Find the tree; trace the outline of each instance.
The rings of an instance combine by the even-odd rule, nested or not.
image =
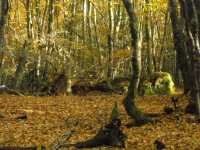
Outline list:
[[[181,8],[182,12],[182,16],[184,20],[185,24],[184,28],[186,33],[187,39],[187,44],[189,56],[190,58],[192,73],[190,77],[192,79],[191,90],[190,88],[191,92],[192,100],[191,100],[186,108],[188,109],[190,105],[191,106],[194,105],[193,110],[194,108],[193,112],[194,112],[200,116],[200,51],[199,32],[200,32],[199,28],[199,24],[198,15],[197,11],[199,7],[197,6],[196,1],[190,0],[184,1],[186,0],[180,0]]]
[[[178,17],[178,13],[176,1],[172,0],[169,0],[170,13],[172,28],[173,32],[174,44],[177,54],[177,56],[178,64],[182,74],[184,85],[184,93],[188,93],[190,91],[191,87],[191,77],[190,79],[191,71],[190,62],[188,56],[188,52],[186,44],[184,39],[184,35],[181,29],[181,26],[180,21]]]
[[[15,78],[14,89],[18,90],[20,87],[21,83],[23,79],[24,74],[25,66],[26,65],[29,53],[29,47],[32,41],[30,41],[34,38],[33,29],[33,19],[32,21],[33,16],[33,12],[31,11],[33,7],[32,1],[31,3],[30,0],[26,0],[24,4],[26,11],[26,17],[27,25],[26,23],[27,35],[27,40],[24,41],[24,44],[22,48],[21,53],[18,58],[18,62],[17,67],[15,73]]]
[[[150,7],[149,3],[150,5],[150,0],[145,0],[146,5],[146,9],[145,12],[146,10],[145,23],[145,36],[146,34],[145,38],[147,45],[146,43],[147,47],[146,45],[147,57],[147,63],[148,63],[146,72],[148,73],[146,74],[151,74],[153,71],[153,67],[152,52],[151,41],[151,37],[149,36],[151,36],[150,32],[151,28],[150,23]]]
[[[109,16],[109,27],[108,42],[108,54],[109,52],[108,58],[109,64],[107,76],[109,78],[113,78],[113,60],[112,56],[114,49],[113,41],[113,37],[114,21],[113,10],[112,6],[113,8],[112,3],[113,3],[112,0],[108,0],[108,6],[109,14],[108,12]]]
[[[64,0],[60,1],[46,0],[16,0],[10,1],[12,8],[9,15],[6,35],[7,45],[9,52],[4,55],[4,71],[9,71],[9,77],[6,79],[2,78],[4,83],[11,85],[11,78],[15,77],[16,82],[14,86],[22,90],[26,89],[30,92],[39,87],[54,79],[54,75],[64,71],[68,78],[79,80],[87,78],[94,80],[103,80],[109,77],[111,78],[123,76],[130,77],[131,72],[131,51],[129,47],[131,40],[129,32],[129,27],[127,23],[128,17],[124,8],[121,0],[97,1],[99,0],[85,0],[80,3],[76,0]],[[170,73],[174,73],[175,55],[175,51],[170,51],[173,47],[171,44],[171,31],[169,27],[169,19],[164,19],[167,13],[166,2],[159,0],[145,0],[141,1],[136,1],[135,8],[137,11],[137,17],[139,21],[138,31],[146,40],[139,45],[146,51],[142,53],[143,67],[141,73],[143,75],[149,74],[147,72],[164,70]],[[30,81],[27,77],[34,70],[34,78],[35,82]],[[170,59],[170,63],[161,63]],[[26,40],[28,45],[24,45]],[[13,70],[17,70],[14,75]],[[36,86],[32,87],[34,82]],[[24,50],[25,46],[28,49]],[[28,81],[30,84],[26,84]]]
[[[183,20],[184,24],[182,28],[181,27],[180,21],[178,17],[178,13],[176,1],[172,0],[169,0],[170,12],[171,19],[174,38],[174,42],[175,48],[177,52],[177,57],[180,69],[181,69],[182,75],[183,76],[185,93],[191,91],[192,100],[191,100],[186,108],[186,112],[195,113],[199,116],[200,116],[200,89],[199,91],[200,85],[200,77],[199,73],[200,67],[200,57],[199,34],[199,30],[198,19],[194,2],[193,0],[179,0],[181,8],[181,13]],[[184,35],[183,31],[185,31],[186,35]]]
[[[132,39],[132,70],[133,70],[131,79],[127,95],[124,100],[123,102],[126,110],[129,116],[131,116],[134,120],[135,118],[135,123],[138,125],[146,124],[148,122],[147,118],[143,113],[139,111],[135,104],[135,98],[137,94],[139,81],[140,80],[141,70],[141,42],[142,42],[138,35],[138,21],[136,15],[134,11],[134,5],[133,7],[130,0],[123,0],[124,5],[129,17],[129,23],[130,31]]]
[[[4,53],[4,40],[5,28],[6,18],[8,13],[9,5],[8,0],[1,0],[0,3],[0,72],[2,72],[3,67]],[[1,84],[1,73],[0,74],[0,86]]]

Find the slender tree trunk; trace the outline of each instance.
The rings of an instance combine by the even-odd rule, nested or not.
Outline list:
[[[119,48],[120,50],[122,45],[119,45],[119,34],[120,28],[122,21],[122,4],[120,1],[117,6],[116,4],[116,8],[114,10],[114,22],[113,37],[113,47],[114,51],[118,50]],[[113,73],[114,73],[114,77],[116,76],[120,76],[124,75],[120,73],[124,72],[123,73],[125,72],[121,66],[122,66],[120,61],[116,61],[118,62],[114,62],[113,65],[113,66],[115,69]]]
[[[164,32],[164,33],[161,39],[161,42],[160,40],[161,45],[160,52],[161,50],[159,59],[158,61],[159,63],[159,71],[162,70],[163,66],[164,54],[166,48],[165,47],[166,43],[167,31],[167,26],[169,22],[169,16],[168,18],[169,14],[168,11],[165,17],[164,30],[163,28]]]
[[[82,32],[83,38],[83,42],[84,46],[86,46],[87,40],[87,19],[88,5],[88,0],[83,0],[83,18],[82,27],[83,25],[82,30],[83,28]],[[86,64],[86,58],[84,50],[81,54],[82,55],[80,59],[81,59],[81,64],[82,68],[84,68]]]
[[[25,68],[25,67],[29,53],[29,47],[30,43],[33,38],[33,19],[32,21],[33,17],[33,14],[31,10],[32,8],[32,2],[29,1],[31,0],[26,0],[25,6],[26,8],[27,25],[27,38],[29,39],[25,40],[23,48],[18,60],[18,63],[15,74],[15,82],[14,89],[18,90],[20,87],[24,74],[23,75]]]
[[[65,63],[65,73],[67,77],[66,93],[69,94],[71,94],[72,91],[71,86],[72,82],[71,84],[72,76],[71,78],[72,74],[72,70],[73,68],[70,63],[70,59],[73,59],[70,57],[74,57],[72,55],[72,51],[75,51],[74,47],[72,43],[74,41],[75,37],[75,34],[74,36],[73,31],[75,27],[74,19],[76,12],[76,0],[73,0],[73,1],[70,8],[71,12],[71,21],[67,24],[69,25],[66,25],[67,21],[66,20],[65,26],[65,27],[69,32],[67,35],[67,31],[64,36],[64,37],[69,39],[70,42],[67,44],[68,48],[68,57],[66,56],[64,56],[65,58],[63,62],[63,66]],[[64,14],[64,15],[65,20],[69,19],[68,18],[68,14]],[[66,0],[63,0],[63,6],[66,2]],[[64,55],[66,55],[65,53]]]
[[[98,65],[101,66],[102,64],[102,59],[100,45],[100,40],[98,35],[99,33],[97,27],[97,15],[96,8],[94,8],[94,20],[93,18],[94,27],[95,41],[97,49],[98,57]]]
[[[53,47],[52,41],[51,38],[54,27],[54,0],[49,0],[48,18],[47,33],[48,34],[47,41],[46,53],[45,60],[44,72],[43,76],[43,80],[45,81],[47,80],[47,76],[49,69],[49,60],[46,58],[48,58],[47,56],[51,55],[51,54]]]
[[[36,13],[36,17],[37,33],[37,50],[41,51],[40,50],[41,40],[42,35],[42,31],[43,27],[42,28],[43,23],[42,25],[41,10],[41,0],[35,0],[36,7],[35,9]],[[36,59],[37,61],[35,63],[36,74],[39,78],[40,74],[40,69],[39,69],[41,65],[41,57],[42,53],[39,52],[39,54]]]
[[[87,21],[88,25],[88,33],[89,43],[89,47],[92,52],[93,53],[95,53],[91,50],[93,50],[93,38],[92,34],[93,36],[92,27],[92,12],[93,6],[92,8],[92,4],[89,0],[88,5],[88,11],[87,15],[88,15]],[[92,55],[92,62],[94,65],[95,61],[95,55]]]
[[[134,119],[135,119],[136,124],[140,125],[145,124],[148,122],[147,117],[140,111],[138,109],[135,104],[135,98],[137,94],[141,71],[141,54],[140,43],[138,35],[138,21],[136,15],[134,11],[134,7],[132,5],[130,0],[123,0],[124,5],[129,16],[129,21],[130,29],[132,40],[132,50],[133,48],[132,57],[132,69],[133,71],[131,80],[127,95],[124,100],[124,105],[127,112],[129,116],[130,116]]]
[[[109,16],[109,27],[108,42],[108,49],[109,53],[108,54],[108,64],[109,64],[107,76],[109,78],[114,78],[113,75],[113,60],[112,55],[114,50],[113,39],[114,19],[112,4],[112,0],[108,0],[108,4]]]
[[[199,23],[200,24],[200,9],[199,0],[193,0],[194,2],[195,7],[198,21],[198,25]],[[200,40],[200,25],[199,25],[198,30],[199,30],[198,35]]]
[[[6,19],[9,7],[8,2],[8,0],[1,0],[0,3],[0,86],[2,81],[1,82],[2,78],[1,80],[2,75],[1,75],[3,68],[4,52],[4,41],[5,43],[4,37],[5,29]]]
[[[150,12],[151,14],[150,7],[150,0],[145,0],[146,6],[147,7],[145,19],[145,29],[146,39],[147,47],[146,45],[147,55],[147,74],[150,75],[151,75],[151,74],[153,71],[153,67],[152,52],[151,39],[151,35],[150,31],[151,33],[150,18]]]

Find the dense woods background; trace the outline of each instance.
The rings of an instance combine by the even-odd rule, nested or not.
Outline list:
[[[108,78],[113,78],[121,76],[130,76],[131,74],[131,39],[129,32],[129,20],[125,9],[121,0],[97,1],[92,1],[84,0],[80,1],[76,0],[61,1],[57,0],[9,0],[9,11],[6,18],[7,20],[4,28],[5,38],[1,58],[1,83],[13,88],[33,91],[38,89],[37,85],[42,83],[46,84],[57,78],[60,74],[64,74],[67,80],[67,84],[73,83],[78,80],[90,79],[92,81],[102,80]],[[135,8],[138,20],[138,30],[140,34],[142,65],[142,76],[148,75],[155,71],[165,71],[170,73],[179,82],[179,72],[176,63],[176,53],[172,42],[173,38],[170,21],[169,12],[167,1],[156,0],[151,2],[147,0],[145,1],[135,1]],[[68,84],[68,91],[70,86]]]

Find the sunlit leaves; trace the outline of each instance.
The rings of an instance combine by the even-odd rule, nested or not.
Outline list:
[[[159,117],[153,118],[153,123],[145,125],[141,127],[134,127],[127,129],[124,125],[131,120],[129,118],[126,114],[122,102],[124,96],[120,95],[100,93],[93,93],[86,96],[67,96],[45,97],[31,97],[29,96],[23,97],[8,95],[0,95],[0,114],[2,114],[6,117],[0,120],[0,134],[1,132],[0,141],[0,145],[13,146],[34,146],[45,145],[48,149],[52,149],[52,147],[57,141],[58,137],[71,131],[72,135],[69,140],[63,140],[67,143],[74,143],[78,141],[82,141],[88,139],[97,133],[97,132],[110,118],[115,101],[118,101],[118,105],[120,110],[120,117],[122,120],[122,127],[127,135],[126,145],[126,149],[155,149],[154,141],[157,139],[166,144],[167,149],[194,149],[200,147],[199,131],[200,129],[199,125],[195,123],[195,119],[192,115],[187,115],[182,112],[175,112],[170,115],[164,114],[163,110],[164,106],[170,105],[173,106],[169,97],[165,96],[152,96],[137,98],[136,103],[146,113],[156,113],[160,115]],[[180,105],[183,109],[187,102],[187,97],[181,97]],[[23,113],[27,115],[28,119],[24,120],[13,119]],[[181,119],[177,120],[177,115]],[[105,146],[101,149],[107,149]]]

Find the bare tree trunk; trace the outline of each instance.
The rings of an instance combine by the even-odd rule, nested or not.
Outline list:
[[[150,75],[151,75],[151,74],[153,71],[153,65],[152,52],[151,39],[151,35],[150,31],[151,33],[150,18],[150,12],[151,14],[150,7],[150,0],[145,0],[147,9],[146,11],[145,22],[146,22],[145,25],[146,43],[147,43],[146,49],[147,51],[147,74]]]
[[[109,63],[108,67],[108,71],[107,76],[109,78],[113,78],[113,60],[112,55],[114,50],[113,39],[114,19],[113,11],[112,6],[113,8],[112,4],[112,0],[108,0],[108,4],[109,16],[109,26],[108,41],[108,65]]]
[[[83,38],[83,42],[84,46],[86,46],[87,38],[87,33],[86,35],[87,31],[87,19],[88,5],[88,0],[83,0],[83,22],[82,26],[84,27],[82,27],[83,31],[82,29]],[[84,51],[80,54],[82,54],[81,59],[81,64],[82,68],[84,68],[86,63],[85,51],[84,53]]]
[[[75,35],[73,33],[74,27],[75,29],[74,19],[76,12],[76,0],[73,0],[73,1],[70,8],[71,12],[71,17],[70,15],[71,20],[67,25],[65,22],[65,28],[69,31],[68,35],[66,32],[64,36],[64,37],[69,39],[70,42],[67,44],[68,48],[68,57],[66,56],[64,56],[65,58],[63,62],[64,65],[65,63],[65,72],[67,79],[66,92],[67,94],[71,94],[72,90],[71,88],[72,84],[71,86],[72,82],[71,84],[72,76],[71,78],[72,74],[73,66],[71,66],[70,61],[71,57],[73,57],[72,55],[72,51],[75,51],[74,46],[73,47],[72,41],[74,41],[75,37]],[[67,20],[68,18],[68,14],[64,14],[64,19]],[[63,6],[66,2],[66,0],[63,0]],[[73,52],[75,53],[77,52]],[[74,61],[76,61],[75,59]]]
[[[88,5],[88,14],[87,12],[88,17],[87,21],[88,27],[88,31],[89,45],[90,50],[94,51],[93,50],[93,39],[92,34],[93,36],[92,31],[92,12],[93,6],[92,8],[92,4],[89,0]],[[92,55],[92,62],[94,65],[95,61],[95,57],[94,59],[95,55]]]
[[[35,0],[36,7],[35,9],[36,13],[36,17],[37,33],[37,50],[40,50],[41,40],[42,32],[43,26],[42,28],[43,23],[42,25],[41,10],[40,11],[41,7],[41,0]],[[36,73],[37,71],[36,75],[39,76],[40,76],[40,69],[39,69],[41,65],[41,55],[42,55],[40,52],[36,59],[38,60],[35,62],[35,69],[37,70]]]
[[[190,55],[192,72],[192,76],[191,77],[193,80],[191,88],[192,92],[191,94],[194,102],[195,102],[196,106],[196,111],[195,111],[200,118],[200,56],[199,29],[199,23],[197,14],[194,1],[192,0],[186,0],[188,1],[182,0],[181,3],[182,9],[184,13],[185,25],[186,32],[188,37],[188,47]],[[190,104],[193,101],[190,101],[189,106]]]
[[[97,15],[96,8],[94,8],[94,20],[93,18],[94,25],[94,29],[95,39],[96,43],[95,41],[96,44],[98,56],[98,65],[101,66],[102,64],[102,59],[100,45],[100,40],[98,35],[99,33],[97,27]]]
[[[47,41],[46,54],[45,58],[45,62],[43,78],[44,81],[47,80],[47,76],[49,69],[49,62],[50,60],[48,58],[49,54],[50,56],[53,48],[52,40],[51,37],[52,39],[52,34],[54,27],[54,0],[49,0],[48,18],[47,33],[48,34]]]
[[[113,9],[114,13],[114,22],[113,37],[113,45],[114,51],[118,51],[117,50],[122,48],[122,45],[118,43],[119,41],[119,34],[120,28],[122,21],[122,12],[123,8],[122,10],[123,3],[119,2],[116,6],[114,10]],[[119,61],[113,60],[113,65],[114,69],[113,71],[114,77],[117,76],[121,76],[126,72],[122,69],[125,69],[122,67],[122,63]]]
[[[15,82],[14,89],[18,90],[19,89],[23,78],[23,74],[25,69],[25,66],[27,61],[29,50],[30,41],[33,39],[33,19],[32,21],[33,17],[33,14],[31,10],[32,8],[32,2],[29,1],[31,0],[26,0],[25,6],[26,8],[27,25],[27,38],[28,38],[24,43],[24,47],[23,45],[22,51],[19,57],[18,62],[18,63],[15,74]]]
[[[185,42],[183,33],[181,29],[180,21],[178,17],[177,5],[175,0],[169,0],[170,14],[172,26],[173,33],[174,39],[174,44],[177,54],[177,56],[178,64],[182,74],[184,85],[184,93],[188,93],[190,91],[191,87],[191,71],[190,62],[188,56],[188,51]]]
[[[9,7],[8,4],[8,0],[1,0],[0,3],[0,85],[2,84],[1,81],[2,83],[1,79],[2,81],[1,77],[2,77],[1,75],[3,68],[4,52],[4,39],[5,27],[6,19]]]
[[[199,0],[193,0],[194,2],[194,4],[196,9],[197,19],[198,17],[198,22],[200,25],[200,9]],[[199,24],[198,31],[199,29],[198,35],[200,40],[200,26]]]
[[[126,110],[129,116],[130,116],[134,119],[135,119],[136,124],[139,125],[146,124],[148,121],[146,116],[140,111],[138,109],[135,104],[135,98],[137,94],[139,81],[140,80],[141,70],[141,51],[140,47],[141,41],[139,40],[138,31],[138,21],[136,15],[134,11],[134,7],[132,5],[130,0],[123,0],[124,5],[129,16],[130,29],[132,40],[132,50],[133,48],[132,57],[132,69],[133,71],[131,80],[127,95],[123,102]]]

